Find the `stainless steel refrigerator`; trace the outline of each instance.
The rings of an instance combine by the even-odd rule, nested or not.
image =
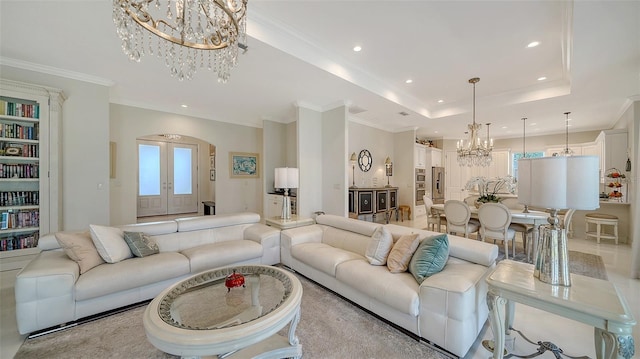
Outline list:
[[[445,176],[444,167],[432,167],[431,190],[431,194],[432,200],[434,204],[443,204],[445,200]]]

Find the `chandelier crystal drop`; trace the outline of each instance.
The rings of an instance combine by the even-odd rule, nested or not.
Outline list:
[[[122,51],[133,61],[139,62],[145,54],[162,58],[170,73],[181,81],[185,79],[192,79],[197,67],[205,67],[216,72],[218,76],[218,82],[226,83],[230,76],[230,70],[237,64],[238,46],[246,51],[246,12],[247,0],[113,0],[113,18],[118,36],[122,41]]]
[[[492,157],[493,141],[490,137],[489,128],[491,123],[487,123],[487,136],[485,140],[481,141],[480,136],[481,124],[475,123],[475,84],[481,80],[478,78],[473,78],[467,81],[473,85],[473,111],[472,115],[473,123],[468,125],[470,136],[468,141],[460,140],[457,144],[457,158],[459,165],[468,167],[477,166],[485,167],[491,165]]]

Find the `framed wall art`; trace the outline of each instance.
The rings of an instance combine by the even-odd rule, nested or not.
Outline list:
[[[259,178],[259,169],[260,165],[259,160],[259,153],[229,152],[229,165],[230,169],[229,173],[231,178]]]

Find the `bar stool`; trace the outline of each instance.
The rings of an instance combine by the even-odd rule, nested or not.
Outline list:
[[[614,239],[616,244],[618,244],[618,217],[614,215],[592,212],[594,213],[587,213],[585,216],[586,225],[585,232],[585,237],[595,237],[599,245],[601,238],[608,239]],[[603,230],[602,225],[609,225],[613,226],[613,234],[608,234],[602,231]],[[592,223],[596,225],[596,231],[589,231],[589,224]]]
[[[411,210],[410,206],[406,205],[399,205],[397,211],[397,215],[398,213],[402,222],[403,222],[405,210],[407,212],[408,216],[408,220],[412,219],[411,218]]]

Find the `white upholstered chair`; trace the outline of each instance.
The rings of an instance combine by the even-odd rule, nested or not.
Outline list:
[[[427,218],[427,229],[436,231],[436,226],[441,226],[442,224],[446,225],[446,219],[445,215],[439,214],[432,210],[433,203],[432,199],[425,195],[423,199],[426,210]]]
[[[566,230],[567,238],[571,238],[573,235],[572,225],[571,223],[572,217],[575,211],[575,209],[567,209],[559,216],[562,220],[562,222],[561,226]]]
[[[533,240],[532,239],[533,231],[533,226],[517,223],[512,223],[508,227],[518,233],[521,233],[523,245],[523,247],[528,255],[529,253],[529,249],[527,244],[529,239]],[[500,203],[504,204],[508,208],[511,210],[524,210],[525,206],[519,203],[517,197],[508,197],[503,199]]]
[[[478,221],[470,218],[471,216],[471,211],[469,207],[465,202],[456,200],[449,200],[445,202],[444,208],[447,226],[447,233],[453,234],[458,233],[464,233],[464,237],[469,238],[469,234],[472,233],[477,232],[480,226]]]
[[[497,239],[504,241],[504,247],[505,259],[508,259],[508,242],[512,241],[513,252],[512,256],[515,257],[515,245],[514,241],[515,237],[515,231],[509,228],[511,221],[511,214],[509,209],[504,204],[498,203],[484,203],[478,210],[478,215],[481,225],[479,233],[483,240],[490,238],[494,238],[494,244]]]
[[[572,217],[576,210],[574,209],[567,209],[563,216],[562,217],[562,228],[564,228],[567,232],[567,236],[568,238],[571,233],[572,235],[572,228],[571,223]]]

